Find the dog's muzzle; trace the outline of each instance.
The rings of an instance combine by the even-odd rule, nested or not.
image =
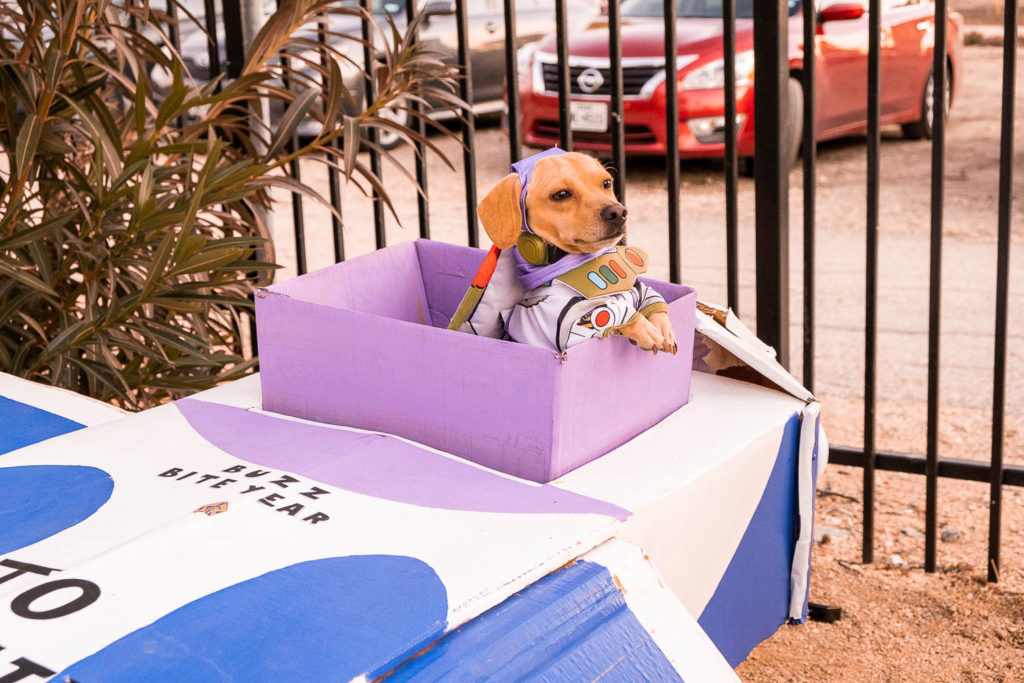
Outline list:
[[[601,219],[609,229],[608,231],[609,237],[622,232],[627,214],[627,209],[621,204],[617,203],[606,205],[601,209],[600,214]]]

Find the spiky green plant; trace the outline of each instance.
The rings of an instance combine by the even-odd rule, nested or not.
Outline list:
[[[256,360],[242,353],[253,284],[274,268],[261,213],[270,207],[270,187],[280,186],[315,197],[316,193],[287,175],[287,164],[299,155],[313,156],[387,196],[374,174],[359,159],[361,127],[396,127],[380,110],[424,98],[458,105],[451,92],[451,70],[392,27],[377,44],[381,59],[374,73],[379,97],[361,112],[343,85],[340,68],[345,52],[313,43],[306,28],[332,9],[328,0],[286,0],[253,40],[240,74],[235,79],[193,83],[175,50],[164,40],[167,16],[150,11],[148,4],[121,4],[104,0],[9,0],[0,4],[0,287],[0,370],[78,391],[131,408],[142,408],[252,372]],[[297,149],[287,143],[308,116],[324,123],[323,132]],[[154,97],[148,72],[154,64],[173,75],[173,84],[160,98]],[[284,111],[269,130],[250,115],[269,99]],[[328,55],[324,65],[308,58],[311,47]],[[436,146],[407,127],[399,133]]]

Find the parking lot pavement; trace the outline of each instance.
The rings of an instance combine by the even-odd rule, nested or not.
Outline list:
[[[986,412],[991,403],[996,249],[1000,65],[1000,48],[972,47],[965,52],[966,78],[959,88],[947,130],[944,216],[941,363],[941,394],[943,405]],[[918,409],[926,399],[930,205],[930,142],[904,140],[896,127],[882,130],[878,342],[878,396],[884,400]],[[865,253],[865,147],[862,136],[819,144],[817,202],[815,391],[854,404],[863,396]],[[725,191],[720,162],[684,162],[680,193],[683,278],[705,300],[725,303]],[[652,276],[665,279],[668,273],[665,169],[663,159],[629,159],[625,202],[629,210],[629,240],[652,254]],[[1024,204],[1024,190],[1014,192],[1015,225],[1012,250],[1007,386],[1008,425],[1024,424],[1024,225],[1019,217]],[[457,167],[454,172],[433,156],[429,160],[430,230],[434,239],[466,244],[468,232],[460,149],[456,141],[433,137]],[[790,176],[791,332],[791,368],[799,378],[801,365],[802,255],[802,177],[798,166]],[[740,314],[751,326],[755,325],[753,181],[741,178],[738,197],[740,244]],[[476,156],[478,199],[508,172],[507,138],[494,124],[478,129]],[[375,248],[371,206],[355,187],[344,188],[345,248],[348,258]],[[385,168],[385,180],[402,225],[388,218],[388,244],[418,237],[415,193],[411,183],[394,170]],[[329,212],[306,203],[307,252],[310,270],[330,264],[333,256]],[[290,265],[278,277],[294,276],[294,244],[287,204],[275,211],[277,261]],[[1024,181],[1024,126],[1017,124],[1016,188]],[[326,196],[326,173],[307,161],[302,170]],[[1024,77],[1017,85],[1017,118],[1024,116]],[[412,151],[405,147],[397,155],[411,169]]]

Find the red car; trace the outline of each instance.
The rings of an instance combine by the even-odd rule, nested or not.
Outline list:
[[[676,62],[679,93],[679,150],[682,158],[724,156],[724,71],[722,37],[721,0],[678,0],[678,50]],[[858,2],[827,0],[819,6],[816,41],[816,139],[832,139],[866,129],[868,18],[865,6]],[[934,4],[915,0],[883,0],[881,55],[881,124],[901,124],[907,138],[931,137],[933,80]],[[621,3],[625,140],[627,155],[664,155],[666,150],[663,0],[625,0]],[[607,21],[597,21],[570,35],[571,124],[575,148],[602,151],[610,150],[609,113],[610,95]],[[518,54],[523,140],[529,146],[546,147],[559,142],[555,35],[523,47]],[[739,156],[753,156],[753,88],[754,72],[752,0],[738,0],[736,30],[736,83]],[[802,91],[799,80],[803,59],[801,2],[790,0],[789,41],[791,119],[798,130],[801,125]],[[947,110],[961,75],[962,17],[952,12],[947,21]],[[795,159],[801,137],[797,129],[791,154]]]

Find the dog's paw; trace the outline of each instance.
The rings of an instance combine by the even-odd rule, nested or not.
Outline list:
[[[673,329],[671,321],[667,313],[663,312],[657,312],[650,315],[648,319],[658,330],[663,340],[663,345],[659,348],[664,351],[676,354],[678,349],[677,342]]]
[[[658,327],[647,318],[638,314],[633,321],[615,329],[614,333],[627,337],[633,344],[646,351],[651,351],[656,354],[659,350],[671,350],[666,344],[663,336]]]

